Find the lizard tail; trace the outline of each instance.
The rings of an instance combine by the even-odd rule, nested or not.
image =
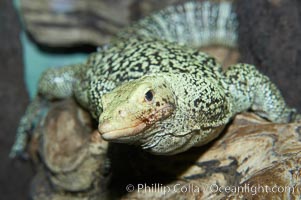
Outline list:
[[[170,6],[139,21],[120,33],[119,36],[128,38],[130,37],[137,36],[150,38],[156,38],[178,43],[182,45],[186,45],[199,48],[211,45],[221,45],[232,48],[237,47],[237,31],[238,23],[234,7],[232,2],[225,1],[221,2],[212,2],[208,1],[190,1],[182,4]]]

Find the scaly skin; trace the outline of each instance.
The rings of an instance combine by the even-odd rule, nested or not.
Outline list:
[[[296,120],[301,118],[294,109],[288,108],[277,88],[263,75],[255,67],[245,64],[238,64],[231,67],[224,73],[219,64],[211,57],[183,44],[191,46],[218,43],[230,46],[235,46],[236,38],[236,25],[230,3],[189,3],[185,4],[181,7],[172,7],[143,20],[120,33],[111,43],[89,57],[86,63],[50,70],[44,73],[40,81],[38,98],[56,99],[74,96],[83,107],[87,108],[99,123],[99,131],[104,139],[115,142],[121,142],[139,145],[151,153],[167,155],[183,152],[193,146],[203,145],[218,136],[224,127],[235,114],[251,109],[260,116],[274,122],[284,123]],[[24,142],[20,136],[25,134],[20,132],[11,155],[13,156],[24,149]],[[33,114],[29,112],[22,119],[31,119]],[[195,20],[201,17],[208,19],[201,21]],[[205,30],[209,30],[209,34],[201,33]]]

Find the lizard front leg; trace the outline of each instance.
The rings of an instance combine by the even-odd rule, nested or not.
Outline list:
[[[15,142],[11,150],[10,155],[11,158],[21,155],[25,155],[24,152],[31,133],[37,122],[40,120],[47,109],[47,101],[57,99],[67,98],[73,96],[74,86],[78,78],[77,75],[78,73],[84,65],[72,65],[56,69],[50,69],[44,72],[41,77],[38,86],[38,93],[34,99],[27,108],[25,113],[22,117],[19,124],[17,131]]]
[[[297,114],[296,110],[288,107],[283,98],[280,92],[276,87],[269,79],[268,77],[260,73],[254,66],[246,64],[237,64],[229,67],[225,74],[228,89],[232,98],[231,102],[233,102],[233,109],[234,113],[242,112],[250,109],[260,116],[265,118],[273,122],[282,123],[297,121],[301,119],[301,115]]]

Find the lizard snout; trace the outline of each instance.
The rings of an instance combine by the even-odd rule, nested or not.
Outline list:
[[[98,130],[100,134],[101,134],[103,139],[108,140],[117,140],[126,137],[133,136],[139,133],[145,129],[147,124],[139,122],[129,125],[130,124],[116,123],[112,122],[108,120],[101,122],[98,127]]]
[[[113,126],[112,128],[111,122],[110,124],[108,120],[106,120],[102,122],[98,125],[98,130],[102,136],[103,133],[109,132],[108,131],[112,130]]]

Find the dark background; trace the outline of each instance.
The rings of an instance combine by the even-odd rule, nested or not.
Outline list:
[[[300,96],[301,92],[301,48],[301,2],[297,0],[239,0],[237,9],[240,23],[239,34],[241,35],[239,40],[240,44],[241,60],[245,62],[255,64],[262,71],[266,74],[278,85],[290,106],[297,107],[301,112],[301,100]],[[1,161],[0,170],[0,189],[1,199],[24,199],[28,196],[30,179],[33,173],[29,162],[11,161],[8,158],[9,150],[13,142],[18,121],[25,109],[29,101],[25,88],[23,77],[22,54],[22,48],[20,44],[19,36],[20,26],[15,12],[13,8],[11,0],[1,0],[0,5],[0,104],[1,109],[0,116],[0,125],[1,129],[0,134]]]
[[[239,51],[241,54],[241,61],[248,63],[253,64],[273,81],[278,87],[280,89],[288,104],[292,107],[298,108],[298,111],[301,112],[301,31],[301,0],[254,0],[250,1],[246,0],[237,0],[237,10],[240,27],[239,30]]]
[[[15,162],[8,159],[9,150],[14,140],[16,128],[18,124],[19,119],[23,113],[29,101],[28,96],[25,90],[25,86],[23,78],[22,49],[19,38],[20,27],[17,16],[13,8],[11,0],[1,0],[0,3],[0,109],[0,156],[1,160],[0,167],[0,189],[1,199],[7,200],[10,199],[25,199],[28,195],[30,179],[33,173],[29,163]]]

